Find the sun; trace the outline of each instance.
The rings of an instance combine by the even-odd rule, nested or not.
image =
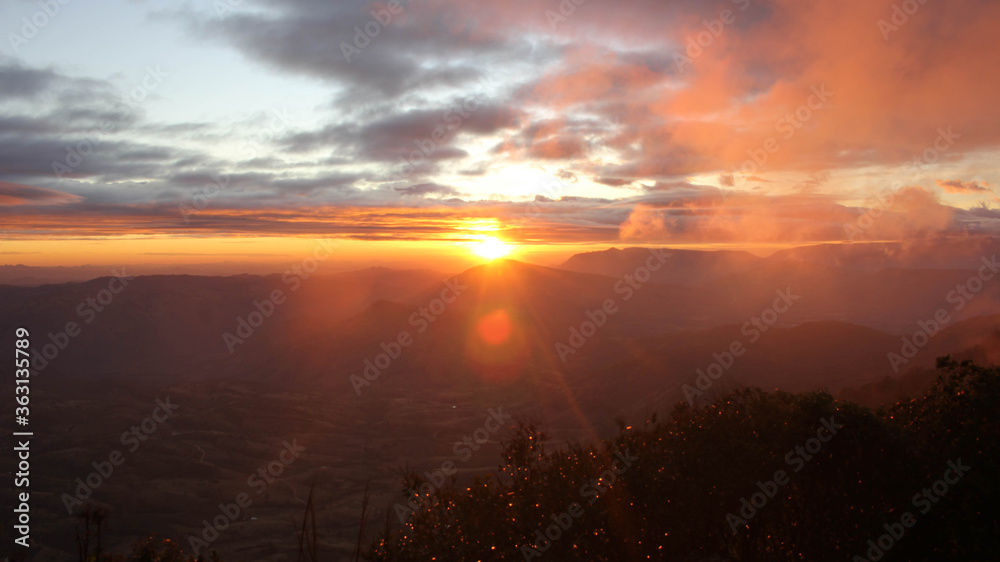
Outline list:
[[[512,250],[511,246],[499,239],[492,237],[486,237],[481,241],[473,246],[473,250],[475,254],[488,260],[494,260],[508,255]]]

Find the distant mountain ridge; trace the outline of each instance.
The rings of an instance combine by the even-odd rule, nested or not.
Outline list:
[[[551,349],[610,301],[614,309],[593,341],[650,338],[744,323],[762,314],[783,291],[797,296],[794,305],[774,318],[774,326],[790,327],[809,322],[840,322],[866,327],[888,334],[909,334],[941,308],[952,309],[947,296],[977,272],[973,269],[840,268],[777,254],[763,259],[744,252],[671,250],[659,269],[632,279],[655,256],[646,248],[632,248],[576,255],[559,269],[500,259],[451,276],[436,272],[374,269],[289,280],[280,275],[216,277],[182,276],[138,276],[98,314],[86,302],[105,291],[112,278],[37,287],[0,287],[0,330],[26,325],[36,330],[35,344],[42,346],[65,330],[68,321],[81,325],[80,343],[59,353],[55,369],[117,372],[139,368],[157,372],[204,370],[229,372],[242,367],[240,359],[268,362],[294,348],[307,355],[318,370],[333,349],[350,363],[363,356],[371,341],[412,328],[411,316],[436,298],[446,279],[467,287],[434,324],[436,331],[449,334],[457,341],[467,339],[483,316],[501,310],[525,332],[526,348]],[[980,292],[950,315],[950,326],[973,318],[1000,314],[1000,278],[997,283],[984,283]],[[233,333],[276,289],[286,297],[262,326],[240,344],[226,344],[222,334]],[[841,247],[809,250],[842,254]],[[965,251],[978,251],[990,247],[985,244]]]

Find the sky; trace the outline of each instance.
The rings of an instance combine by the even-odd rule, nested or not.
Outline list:
[[[10,0],[0,3],[0,264],[73,265],[135,261],[166,263],[274,260],[311,251],[316,239],[337,238],[345,260],[385,263],[469,258],[482,240],[502,239],[521,256],[543,259],[584,249],[645,244],[763,250],[802,244],[996,234],[1000,227],[1000,113],[996,106],[1000,80],[1000,3],[994,0],[898,1],[689,0],[407,1],[239,0],[160,1],[156,0]]]

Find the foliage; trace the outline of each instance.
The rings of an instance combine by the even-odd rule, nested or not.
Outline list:
[[[924,396],[877,412],[820,392],[796,395],[750,389],[737,391],[702,409],[678,403],[667,421],[638,428],[622,427],[618,436],[597,446],[577,446],[547,451],[538,424],[522,422],[504,446],[499,471],[462,488],[453,483],[423,495],[416,511],[399,530],[385,530],[367,553],[371,561],[452,560],[677,560],[808,561],[865,559],[870,540],[875,542],[906,511],[916,516],[917,524],[896,541],[881,560],[993,560],[1000,546],[998,450],[1000,434],[996,405],[1000,403],[1000,370],[940,359],[938,383]],[[913,496],[940,480],[952,460],[973,468],[924,514],[913,505]],[[828,436],[833,423],[842,426],[814,455],[803,449],[811,439]],[[753,512],[743,504],[763,488],[777,492]],[[421,478],[411,474],[404,483],[408,489],[419,489]],[[787,483],[770,487],[777,471],[785,471]],[[578,503],[578,516],[562,516]]]

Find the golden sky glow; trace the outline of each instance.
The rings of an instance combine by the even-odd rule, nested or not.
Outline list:
[[[136,266],[142,271],[165,271],[168,266],[181,267],[208,264],[221,264],[212,271],[235,273],[244,271],[263,272],[280,272],[296,262],[309,257],[319,244],[318,239],[298,237],[272,237],[220,238],[122,237],[109,238],[54,240],[14,240],[0,243],[0,265],[61,266],[104,265],[109,267]],[[335,241],[334,254],[322,264],[323,271],[330,272],[379,266],[412,269],[429,269],[447,273],[460,271],[493,259],[478,254],[480,242],[416,241],[371,241],[344,239]],[[575,253],[604,249],[609,246],[572,244],[559,245],[537,244],[505,248],[508,257],[548,266],[558,265]]]

